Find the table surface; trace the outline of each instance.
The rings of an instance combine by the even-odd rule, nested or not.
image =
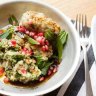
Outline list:
[[[41,0],[48,3],[52,5],[53,6],[54,6],[60,10],[66,15],[71,18],[75,20],[76,14],[86,14],[87,15],[88,25],[89,26],[91,26],[91,22],[92,18],[96,13],[96,0]]]

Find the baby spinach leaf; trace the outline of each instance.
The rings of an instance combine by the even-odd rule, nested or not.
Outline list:
[[[9,19],[8,17],[9,24],[17,26],[19,25],[18,21],[14,15],[10,15]]]

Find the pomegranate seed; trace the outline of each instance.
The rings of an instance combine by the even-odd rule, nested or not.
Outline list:
[[[29,35],[33,37],[35,36],[35,33],[34,32],[30,32]]]
[[[51,66],[50,69],[51,70],[55,69]]]
[[[28,30],[25,32],[28,36],[29,34],[29,32]]]
[[[20,26],[16,28],[19,30],[17,31],[24,32],[26,31],[26,28],[23,26]]]
[[[46,50],[45,46],[42,46],[42,51],[46,51]]]
[[[37,36],[43,36],[44,35],[43,32],[41,32],[37,34],[39,35]]]
[[[27,51],[28,49],[24,47],[23,50],[23,51]]]
[[[40,77],[39,81],[41,82],[42,81],[46,78],[42,77]]]
[[[52,71],[50,70],[48,70],[48,75],[51,75],[52,73]]]
[[[49,43],[47,39],[45,42],[46,45],[49,45]]]
[[[28,24],[31,25],[32,25],[32,21],[29,21]]]
[[[4,33],[3,32],[3,30],[0,30],[0,34]]]
[[[11,42],[12,46],[16,46],[16,41],[15,40],[11,40]]]
[[[26,74],[27,72],[25,69],[21,69],[21,72],[22,74]]]
[[[40,44],[42,41],[42,37],[39,36],[36,38],[36,42],[37,40]]]
[[[24,47],[25,48],[21,49],[22,53],[25,54],[27,53],[28,49]]]
[[[2,76],[4,72],[4,68],[2,67],[0,67],[0,76]]]
[[[48,49],[49,49],[47,45],[45,45],[45,50],[48,51]]]
[[[5,82],[3,83],[9,83],[9,81],[8,77],[5,77],[3,81]]]
[[[37,38],[36,34],[34,37],[35,41]]]
[[[32,55],[33,53],[33,51],[31,50],[26,54]]]
[[[45,38],[42,38],[41,43],[41,45],[45,45]]]
[[[56,67],[53,69],[53,73],[57,72],[57,68]]]

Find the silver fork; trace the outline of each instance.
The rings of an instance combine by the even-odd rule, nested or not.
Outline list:
[[[91,83],[89,69],[88,64],[87,51],[88,42],[89,42],[88,36],[87,23],[87,19],[86,15],[82,15],[80,14],[76,16],[76,28],[79,33],[80,37],[80,43],[84,53],[84,59],[85,73],[85,78],[86,92],[86,96],[93,96],[92,88]]]

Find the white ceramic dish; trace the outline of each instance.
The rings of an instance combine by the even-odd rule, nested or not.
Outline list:
[[[60,65],[57,73],[50,79],[46,82],[33,89],[31,88],[21,88],[14,86],[5,84],[1,82],[0,83],[0,93],[12,96],[26,96],[41,95],[49,92],[52,91],[60,86],[66,82],[71,76],[75,70],[78,63],[80,52],[80,47],[79,38],[75,29],[68,18],[61,12],[55,8],[54,8],[51,6],[44,3],[39,2],[30,0],[20,0],[18,1],[11,1],[0,4],[0,27],[2,27],[8,24],[7,19],[10,14],[14,14],[17,18],[20,18],[22,14],[23,13],[29,10],[37,11],[45,13],[48,17],[50,17],[55,21],[61,25],[69,34],[69,36],[67,44],[63,53],[63,59]]]
[[[95,59],[96,61],[96,15],[92,18],[91,27],[91,35],[92,45],[94,53]]]

